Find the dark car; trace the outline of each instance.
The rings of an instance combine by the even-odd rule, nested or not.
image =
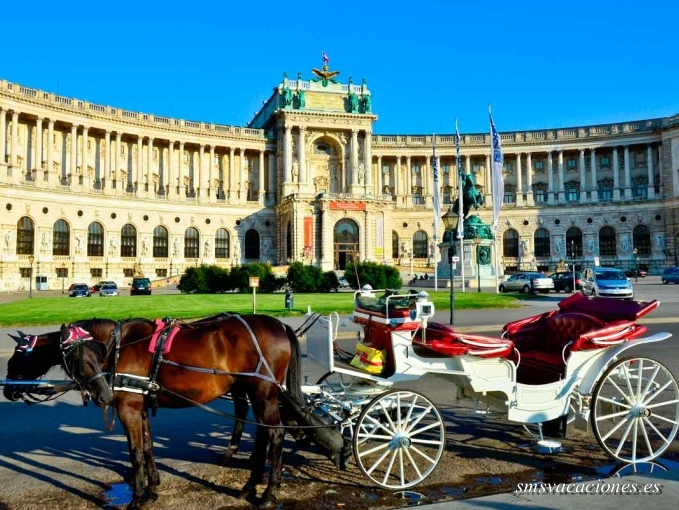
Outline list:
[[[565,272],[560,272],[554,273],[549,276],[554,282],[554,291],[559,292],[564,291],[565,293],[569,293],[573,291],[574,282],[573,281],[573,271],[567,271]],[[575,273],[575,290],[581,290],[581,273],[577,271]]]
[[[635,277],[645,278],[648,274],[647,270],[641,269],[629,269],[624,271],[625,276],[629,277],[630,278],[637,278]]]
[[[130,295],[151,295],[152,292],[151,287],[151,283],[149,278],[140,277],[133,279],[130,289]]]
[[[70,287],[69,293],[69,297],[91,297],[91,293],[88,285],[84,284],[75,284]]]
[[[105,285],[111,285],[111,284],[115,285],[115,282],[111,281],[101,281],[94,285],[90,288],[90,292],[93,293],[99,292],[102,286]]]

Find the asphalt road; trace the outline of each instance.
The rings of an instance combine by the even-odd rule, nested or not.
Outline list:
[[[125,437],[119,424],[113,432],[106,432],[100,410],[92,405],[84,408],[78,394],[72,392],[54,401],[32,406],[7,402],[0,395],[0,422],[3,428],[0,443],[0,508],[33,508],[33,506],[10,506],[6,501],[42,492],[53,498],[49,508],[67,508],[58,504],[64,497],[69,508],[101,508],[103,496],[113,481],[122,482],[129,465]],[[164,480],[189,481],[217,491],[220,504],[208,508],[235,508],[234,491],[216,489],[230,483],[212,477],[207,467],[219,464],[221,454],[230,436],[232,421],[195,409],[161,410],[152,421],[156,457]],[[510,428],[471,416],[467,427],[457,431],[453,456],[458,456],[453,468],[438,468],[435,474],[437,483],[445,483],[454,473],[475,472],[477,476],[509,470],[535,469],[536,464],[517,441],[527,441]],[[650,277],[637,285],[636,298],[640,300],[660,299],[662,305],[641,322],[648,326],[650,333],[669,331],[673,336],[668,340],[627,351],[661,360],[679,378],[679,286],[664,286]],[[532,299],[521,310],[457,311],[454,328],[499,336],[500,327],[507,322],[554,308],[565,295],[551,295]],[[465,421],[453,398],[454,388],[435,377],[427,377],[410,384],[411,388],[422,392],[439,405],[447,418],[455,416],[456,426]],[[13,344],[6,334],[12,330],[0,330],[0,377],[4,379],[8,352]],[[307,362],[304,369],[310,381],[315,381],[323,370]],[[315,463],[297,452],[285,461],[303,466]],[[351,472],[342,483],[359,489],[364,481]],[[353,335],[357,327],[344,321],[338,332],[347,338]],[[449,311],[438,311],[435,321],[448,323]],[[230,403],[218,400],[214,407],[230,413]],[[594,454],[586,450],[579,461],[587,463]],[[468,464],[459,463],[469,450],[474,452]],[[62,374],[52,373],[49,378],[62,379]],[[289,319],[295,327],[303,319]],[[37,328],[30,331],[49,330],[53,328]],[[242,447],[248,452],[251,446],[247,443]],[[190,509],[185,503],[176,508]],[[324,460],[321,464],[330,468],[329,462]],[[324,474],[314,474],[324,481]]]

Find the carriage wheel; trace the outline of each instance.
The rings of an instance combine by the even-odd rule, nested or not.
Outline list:
[[[630,463],[648,462],[660,456],[673,441],[679,428],[679,388],[673,375],[662,363],[646,357],[627,357],[617,361],[608,368],[596,385],[591,406],[590,420],[595,437],[607,454],[620,461]]]
[[[357,420],[353,440],[354,458],[361,472],[382,488],[403,490],[417,485],[433,472],[440,460],[445,448],[445,428],[442,417],[434,404],[420,393],[403,390],[392,390],[378,396],[365,406]]]

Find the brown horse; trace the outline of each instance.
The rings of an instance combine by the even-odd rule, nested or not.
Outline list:
[[[137,509],[158,497],[159,474],[154,461],[148,413],[150,407],[155,414],[156,408],[183,408],[208,403],[233,390],[234,404],[242,394],[248,397],[258,424],[258,429],[252,455],[251,474],[241,492],[241,497],[250,499],[256,496],[256,486],[264,472],[269,444],[271,448],[271,469],[267,486],[260,500],[259,508],[274,506],[281,479],[283,440],[284,433],[279,408],[280,392],[287,392],[294,402],[302,404],[301,381],[301,358],[298,339],[293,330],[277,319],[266,315],[239,315],[225,314],[214,320],[207,320],[181,327],[166,326],[146,319],[135,319],[119,322],[103,319],[82,321],[62,326],[62,338],[72,336],[74,331],[83,331],[106,345],[107,355],[99,367],[84,367],[83,378],[101,370],[110,372],[114,391],[110,404],[114,407],[127,436],[132,468],[131,485],[133,498],[127,510]],[[159,349],[151,347],[157,342]]]

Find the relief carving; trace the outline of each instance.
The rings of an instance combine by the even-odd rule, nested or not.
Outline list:
[[[330,182],[327,176],[322,175],[315,178],[314,178],[313,182],[316,192],[322,191],[326,191],[329,189],[330,183]]]

